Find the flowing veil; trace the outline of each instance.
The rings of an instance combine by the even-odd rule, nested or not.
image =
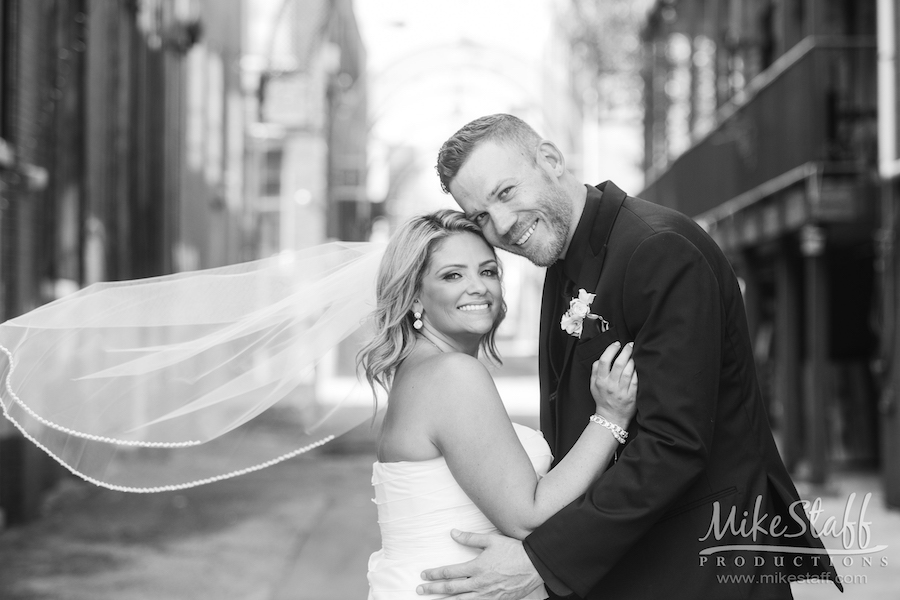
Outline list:
[[[375,277],[385,244],[335,242],[266,259],[213,269],[131,281],[98,283],[0,325],[0,401],[4,415],[24,436],[73,473],[97,485],[116,490],[143,493],[182,489],[258,470],[319,446],[373,417],[373,405],[320,399],[306,390],[321,359],[360,328],[375,307]],[[248,449],[253,420],[277,404],[289,406],[296,419],[291,421],[291,451]],[[134,459],[167,461],[175,452],[186,469],[139,469]],[[207,461],[211,453],[228,460]]]

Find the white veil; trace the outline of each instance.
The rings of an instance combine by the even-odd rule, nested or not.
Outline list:
[[[318,447],[373,417],[373,405],[344,402],[322,403],[304,389],[320,359],[358,329],[375,307],[375,277],[384,249],[384,244],[335,242],[289,254],[226,267],[139,280],[96,284],[0,325],[0,402],[5,417],[27,438],[70,471],[95,484],[115,490],[144,493],[182,489],[254,471]],[[246,438],[252,420],[283,400],[299,415],[291,450],[260,454],[259,450],[247,451]],[[135,469],[135,457],[165,460],[174,451],[190,469]],[[191,453],[204,444],[203,454],[209,457],[211,443],[228,461],[191,460]]]

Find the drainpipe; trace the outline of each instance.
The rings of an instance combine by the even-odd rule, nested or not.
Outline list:
[[[900,382],[900,322],[897,317],[897,297],[898,279],[895,240],[897,234],[895,200],[897,180],[900,175],[897,140],[897,18],[895,0],[877,0],[878,118],[878,171],[881,181],[881,220],[879,262],[882,285],[883,321],[881,347],[882,367],[884,378],[879,405],[882,439],[881,457],[886,504],[900,507],[900,461],[897,457],[900,449],[896,435],[900,428],[900,418],[897,413]]]
[[[829,451],[828,444],[828,414],[830,399],[826,382],[828,370],[828,311],[828,272],[825,255],[826,238],[824,228],[808,223],[800,231],[800,243],[804,264],[804,296],[806,361],[804,367],[804,389],[805,453],[808,469],[807,477],[809,483],[819,489],[827,484]]]
[[[897,44],[895,27],[897,26],[895,0],[878,0],[877,10],[878,100],[878,130],[879,174],[884,180],[890,180],[900,176],[900,160],[897,153],[897,84],[896,58]]]

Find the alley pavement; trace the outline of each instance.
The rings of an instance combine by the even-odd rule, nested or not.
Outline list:
[[[367,593],[366,566],[369,555],[380,546],[370,480],[374,454],[373,431],[365,425],[325,447],[253,474],[179,492],[139,495],[107,491],[69,478],[50,495],[43,507],[43,517],[33,523],[0,531],[0,600],[335,600],[364,599]],[[885,509],[879,480],[875,474],[835,474],[825,490],[800,488],[806,499],[822,498],[819,527],[832,515],[832,531],[847,535],[843,524],[859,519],[864,495],[872,493],[862,520],[869,522],[865,553],[834,556],[847,591],[841,596],[831,583],[794,583],[795,597],[801,600],[826,598],[895,600],[900,590],[900,511]],[[514,420],[532,426],[537,424],[532,397],[537,381],[520,378],[500,384],[502,396],[518,398],[510,407]],[[291,439],[282,426],[259,437],[259,443],[291,448]],[[828,536],[825,544],[836,551],[845,550],[846,537]],[[859,551],[858,527],[851,547]],[[854,502],[847,508],[849,495],[855,493]]]
[[[42,519],[25,526],[10,528],[0,534],[0,597],[4,600],[304,600],[365,598],[367,556],[380,545],[370,483],[373,452],[366,442],[367,432],[364,426],[327,449],[320,449],[252,474],[178,492],[143,495],[113,492],[70,478],[48,499]],[[289,443],[272,433],[266,443]]]

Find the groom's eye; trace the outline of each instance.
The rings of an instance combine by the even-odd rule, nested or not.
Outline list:
[[[505,200],[509,194],[509,192],[513,189],[512,186],[508,186],[510,187],[505,188],[499,193],[498,198],[502,200]]]

